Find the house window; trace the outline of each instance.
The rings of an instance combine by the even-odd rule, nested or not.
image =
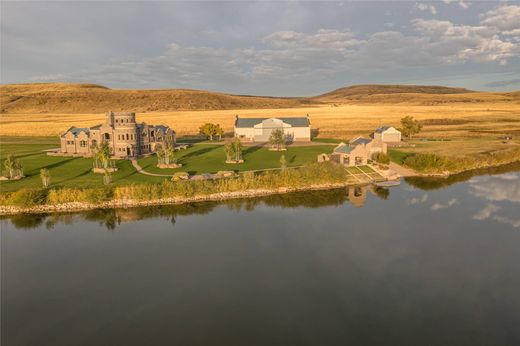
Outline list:
[[[110,139],[110,134],[108,133],[104,133],[103,135],[103,139],[108,140]]]
[[[80,147],[86,147],[87,146],[87,142],[83,140],[81,141],[80,142]]]
[[[129,135],[127,132],[126,136],[126,140],[129,140]]]

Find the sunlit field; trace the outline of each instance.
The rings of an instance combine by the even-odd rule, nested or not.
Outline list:
[[[312,127],[317,138],[349,139],[356,135],[367,135],[380,125],[388,125],[399,126],[399,121],[403,116],[410,115],[425,123],[423,130],[417,138],[423,141],[413,141],[416,145],[409,149],[413,151],[434,150],[448,155],[495,151],[520,144],[520,104],[493,103],[459,104],[427,106],[407,105],[333,105],[299,108],[207,111],[190,111],[137,113],[138,120],[153,124],[165,124],[174,128],[179,136],[192,135],[197,134],[199,126],[206,122],[220,123],[228,134],[232,133],[235,116],[252,117],[310,116]],[[71,126],[91,126],[104,121],[104,114],[1,114],[0,119],[0,136],[56,136],[65,131]],[[500,138],[506,135],[512,135],[514,139],[505,145]],[[444,138],[451,141],[437,141]]]

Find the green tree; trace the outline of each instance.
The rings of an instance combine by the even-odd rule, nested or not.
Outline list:
[[[4,166],[7,172],[7,176],[10,180],[11,179],[14,177],[15,163],[15,159],[13,154],[8,154],[6,159],[4,161]]]
[[[42,181],[42,184],[44,188],[48,188],[50,184],[50,173],[48,169],[44,168],[43,167],[40,171],[40,177]]]
[[[243,159],[242,158],[242,144],[239,139],[240,138],[234,138],[233,140],[226,143],[224,147],[225,152],[226,156],[226,161],[231,161],[238,162]]]
[[[199,127],[199,132],[204,135],[210,140],[214,140],[212,139],[216,136],[218,136],[219,140],[220,140],[223,134],[223,131],[219,124],[214,124],[210,123],[206,123]]]
[[[285,134],[284,133],[283,129],[279,128],[271,131],[270,138],[269,136],[269,141],[272,147],[278,149],[276,150],[281,150],[285,148],[286,141],[287,139]]]
[[[412,136],[420,132],[423,126],[420,121],[416,120],[411,116],[405,116],[405,117],[401,119],[401,129],[400,129],[403,134],[411,140]]]
[[[234,160],[238,162],[238,161],[242,160],[242,144],[239,138],[234,138],[233,143]]]
[[[94,150],[94,156],[93,154],[94,162],[94,168],[99,168],[108,169],[111,163],[110,164],[111,150],[109,144],[107,141],[102,141]]]

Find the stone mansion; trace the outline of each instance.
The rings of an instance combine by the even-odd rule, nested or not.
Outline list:
[[[107,112],[105,123],[90,127],[78,128],[80,127],[71,127],[65,133],[60,136],[61,147],[60,152],[61,155],[83,156],[90,156],[98,144],[104,141],[108,142],[111,148],[113,156],[121,158],[139,156],[155,152],[156,146],[160,145],[164,146],[168,143],[174,145],[176,140],[176,134],[174,130],[164,125],[152,125],[144,123],[136,123],[135,113],[119,112]]]

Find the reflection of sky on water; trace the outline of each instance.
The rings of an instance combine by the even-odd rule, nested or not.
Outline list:
[[[411,189],[407,188],[403,189],[404,193],[412,195],[406,197],[406,204],[409,206],[428,206],[431,211],[439,211],[459,206],[465,209],[467,208],[471,219],[479,221],[492,221],[496,224],[509,225],[515,228],[520,228],[520,172],[515,172],[498,175],[491,175],[477,176],[470,179],[465,184],[427,193],[416,188]]]

